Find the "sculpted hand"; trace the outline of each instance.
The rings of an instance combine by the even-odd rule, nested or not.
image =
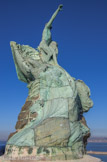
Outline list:
[[[59,11],[61,11],[63,7],[63,5],[61,3],[58,7]]]

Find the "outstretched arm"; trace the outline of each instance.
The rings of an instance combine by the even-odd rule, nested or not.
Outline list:
[[[61,5],[63,4],[59,5],[57,9],[54,13],[49,21],[46,25],[48,28],[51,28],[52,23],[57,15],[60,10],[61,12],[63,5]]]
[[[62,9],[63,5],[59,5],[58,9],[56,10],[47,24],[46,24],[42,34],[42,41],[45,40],[47,44],[48,46],[52,40],[51,35],[51,31],[52,23],[59,11]]]

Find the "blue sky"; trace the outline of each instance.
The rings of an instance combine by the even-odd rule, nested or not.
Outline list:
[[[0,3],[0,72],[1,76],[0,83],[0,101],[0,138],[7,138],[8,134],[14,131],[18,115],[26,99],[28,94],[28,90],[25,83],[19,81],[17,77],[15,68],[9,43],[11,41],[15,41],[18,43],[27,45],[27,44],[35,48],[38,46],[41,40],[42,31],[46,22],[50,19],[51,16],[60,3],[64,5],[63,10],[58,15],[53,24],[52,35],[53,40],[58,43],[59,50],[58,61],[61,66],[68,71],[69,74],[77,79],[81,79],[90,87],[91,91],[91,97],[94,102],[93,108],[85,115],[87,123],[91,130],[92,135],[103,136],[107,136],[107,0],[50,0],[1,0]]]

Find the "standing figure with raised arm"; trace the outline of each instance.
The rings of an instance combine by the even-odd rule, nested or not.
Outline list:
[[[86,149],[87,139],[90,135],[90,130],[87,125],[84,117],[83,113],[88,112],[91,107],[93,106],[93,102],[90,98],[90,90],[88,86],[81,80],[77,80],[69,75],[57,62],[57,58],[58,50],[56,42],[52,41],[51,34],[52,23],[58,13],[61,10],[62,6],[61,4],[52,16],[50,20],[45,26],[44,31],[43,29],[42,39],[38,48],[38,51],[28,45],[21,45],[14,42],[10,42],[14,61],[18,78],[22,81],[26,83],[29,90],[28,96],[25,103],[22,108],[18,116],[18,120],[15,127],[16,131],[10,134],[6,145],[5,154],[3,160],[13,158],[21,160],[21,158],[28,158],[28,162],[32,158],[36,160],[45,161],[67,160],[84,158],[84,161],[89,158],[89,161],[97,161],[84,155],[86,154]]]
[[[45,27],[42,34],[42,41],[41,41],[39,46],[38,48],[41,54],[42,60],[46,62],[51,61],[53,61],[54,64],[57,64],[57,59],[56,57],[58,53],[57,43],[53,41],[52,42],[51,31],[52,27],[52,23],[57,15],[60,10],[61,12],[63,5],[59,5],[59,6],[52,16],[48,23],[46,23]]]

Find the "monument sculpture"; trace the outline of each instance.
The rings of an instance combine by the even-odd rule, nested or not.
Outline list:
[[[29,93],[25,103],[20,112],[16,126],[16,132],[11,133],[6,146],[5,155],[13,157],[25,157],[23,156],[40,157],[50,160],[64,159],[66,160],[71,159],[82,158],[86,151],[87,138],[90,136],[90,130],[87,125],[85,119],[83,115],[84,112],[88,112],[91,107],[93,106],[93,102],[90,98],[90,90],[86,84],[81,80],[77,80],[69,75],[57,62],[58,46],[56,42],[51,39],[51,33],[52,23],[59,11],[61,11],[63,6],[59,5],[58,9],[54,13],[48,23],[45,25],[42,36],[42,39],[37,49],[35,49],[27,45],[21,45],[14,42],[10,43],[14,60],[15,65],[18,79],[26,83],[29,90]]]

